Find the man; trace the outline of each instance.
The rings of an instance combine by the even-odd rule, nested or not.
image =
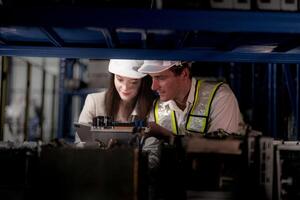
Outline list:
[[[156,123],[150,123],[151,133],[171,137],[172,135],[201,134],[216,131],[221,129],[230,133],[239,133],[243,122],[240,113],[238,103],[234,94],[227,84],[198,80],[192,78],[189,63],[186,62],[175,61],[146,60],[142,66],[138,71],[149,74],[152,78],[152,90],[155,90],[159,95],[159,99],[155,102],[153,111],[148,120]]]
[[[158,137],[164,137],[172,143],[175,135],[202,134],[215,131],[222,129],[227,132],[232,133],[239,133],[240,125],[242,121],[238,104],[236,99],[228,84],[197,80],[191,76],[189,62],[172,61],[146,60],[142,66],[137,71],[149,74],[152,78],[152,90],[155,90],[159,95],[159,99],[155,102],[149,118],[150,130],[150,135]],[[153,183],[153,191],[159,195],[166,196],[166,199],[186,199],[184,190],[185,188],[185,176],[182,172],[184,165],[180,164],[180,151],[174,154],[165,152],[165,156],[161,158],[160,143],[155,137],[149,137],[146,141],[143,150],[150,152],[151,157],[148,162],[152,164],[154,170],[158,169],[161,162],[165,164],[158,173],[153,175],[158,181]]]

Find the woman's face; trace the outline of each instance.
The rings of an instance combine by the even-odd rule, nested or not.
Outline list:
[[[139,89],[141,85],[141,79],[135,79],[122,76],[118,75],[115,75],[114,78],[114,83],[117,91],[121,99],[124,101],[130,102],[132,100],[138,95]]]

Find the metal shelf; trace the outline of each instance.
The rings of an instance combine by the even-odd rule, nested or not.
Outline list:
[[[258,93],[254,89],[264,89],[261,99],[265,101],[268,124],[268,134],[276,137],[277,120],[278,86],[286,87],[288,90],[292,113],[294,119],[295,134],[299,129],[299,84],[300,76],[299,71],[300,55],[300,14],[289,12],[243,11],[231,10],[169,10],[117,8],[82,7],[70,6],[35,7],[27,6],[22,8],[0,7],[0,55],[17,56],[32,56],[47,57],[104,59],[117,58],[148,59],[164,59],[223,62],[244,63],[264,63],[264,73],[256,79],[253,66],[253,95]],[[60,96],[60,112],[71,113],[64,111],[63,107],[66,101],[63,96],[77,95],[77,93],[68,94],[63,87],[64,76],[62,75],[60,81],[60,94],[67,94]],[[63,114],[60,113],[58,137],[63,137]],[[284,74],[284,83],[278,84],[279,78],[276,76]],[[259,87],[265,86],[267,82],[267,88],[255,88],[255,84]],[[232,78],[240,73],[231,72]],[[281,66],[283,70],[275,70]],[[288,64],[298,64],[290,67]],[[255,108],[255,101],[251,102]],[[300,135],[296,133],[298,140]]]
[[[196,30],[200,31],[227,32],[259,32],[282,33],[300,33],[300,16],[298,13],[284,12],[248,11],[226,10],[173,10],[139,9],[132,9],[126,8],[120,9],[114,8],[62,7],[40,7],[30,8],[30,7],[10,9],[10,8],[0,8],[0,21],[1,25],[29,26],[40,27],[46,26],[55,27],[92,27],[115,28],[124,27],[128,28],[151,29],[165,29],[191,31]]]
[[[278,12],[219,10],[167,10],[99,8],[57,7],[42,7],[8,8],[0,7],[0,55],[21,56],[59,57],[66,58],[97,58],[101,59],[120,58],[167,59],[174,59],[223,62],[260,62],[299,63],[299,49],[300,43],[298,39],[300,32],[300,17],[299,13]]]

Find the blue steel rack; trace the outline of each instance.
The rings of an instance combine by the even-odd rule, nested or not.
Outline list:
[[[29,56],[44,56],[67,58],[96,58],[100,59],[115,58],[173,59],[179,59],[203,61],[232,62],[254,62],[299,63],[299,49],[294,45],[298,43],[296,37],[300,34],[300,15],[296,13],[271,12],[235,11],[221,11],[217,10],[209,11],[164,10],[130,9],[77,8],[73,7],[65,8],[60,7],[51,9],[42,7],[21,9],[0,8],[0,39],[1,43],[0,50],[0,55]],[[132,33],[141,34],[140,38],[130,41],[131,34],[121,42],[119,29],[128,29]],[[159,38],[165,37],[174,37],[173,45],[167,45],[163,48],[155,48],[160,42]],[[128,47],[121,45],[129,40],[129,45],[139,43],[141,46]],[[199,45],[195,46],[186,40],[190,37],[191,42],[196,38]],[[250,37],[258,42],[252,44],[246,44]],[[273,51],[265,51],[270,45],[275,47]],[[147,47],[148,41],[155,44],[153,48]],[[150,40],[150,34],[155,36],[158,40]],[[220,41],[216,45],[215,40]]]
[[[299,13],[220,10],[166,10],[144,9],[129,9],[78,7],[39,7],[13,8],[0,6],[0,56],[37,56],[48,57],[105,59],[114,58],[163,59],[190,60],[205,62],[233,62],[242,67],[243,63],[252,63],[253,65],[261,63],[269,63],[267,68],[268,72],[268,130],[275,138],[277,135],[276,130],[277,108],[277,69],[280,64],[284,64],[282,67],[295,119],[295,132],[298,133],[299,127],[299,80],[300,44],[298,40],[300,33],[300,17]],[[291,73],[288,64],[296,64],[296,72]],[[238,90],[239,80],[231,80]],[[233,73],[238,78],[240,72],[233,69]],[[253,88],[252,94],[256,93]]]

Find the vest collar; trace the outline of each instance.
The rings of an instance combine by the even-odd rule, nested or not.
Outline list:
[[[194,78],[192,78],[191,88],[189,93],[187,101],[188,103],[192,104],[194,100],[195,90],[197,80]]]

